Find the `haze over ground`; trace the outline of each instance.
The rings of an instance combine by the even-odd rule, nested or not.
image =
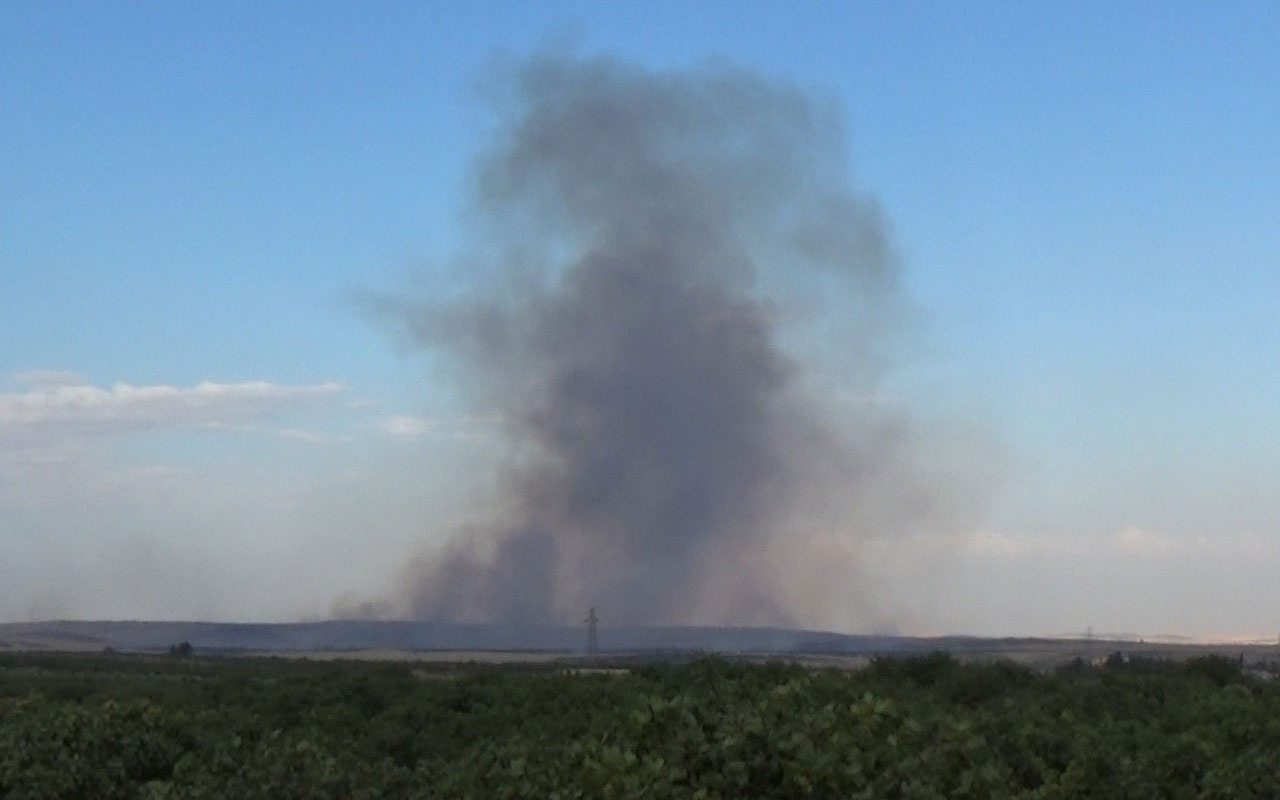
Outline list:
[[[447,9],[403,5],[65,6],[24,3],[0,11],[0,376],[0,618],[115,617],[288,620],[398,595],[406,564],[440,546],[492,499],[493,467],[505,453],[500,416],[453,380],[438,352],[403,346],[359,299],[369,293],[462,292],[457,255],[468,252],[470,170],[501,128],[505,71],[542,51],[606,57],[648,73],[683,74],[730,65],[773,86],[789,86],[844,119],[840,183],[877,203],[912,315],[873,391],[811,371],[822,402],[902,420],[944,460],[916,466],[949,486],[972,486],[972,508],[858,537],[854,573],[794,621],[816,627],[997,634],[1097,630],[1274,636],[1280,597],[1280,535],[1277,326],[1280,178],[1272,136],[1280,122],[1279,13],[1268,4],[1142,6],[1098,3],[1059,9],[928,4],[799,10],[781,2],[750,14],[731,4],[604,9],[568,3],[516,10],[478,3]],[[800,326],[786,345],[846,364],[830,330]]]

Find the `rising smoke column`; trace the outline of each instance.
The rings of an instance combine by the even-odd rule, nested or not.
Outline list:
[[[793,87],[727,68],[655,73],[613,61],[540,56],[517,66],[498,137],[476,166],[470,248],[457,261],[464,289],[382,303],[420,345],[441,357],[479,413],[499,414],[509,450],[491,503],[443,549],[413,564],[409,592],[414,615],[423,618],[529,622],[575,621],[593,604],[613,622],[789,623],[796,613],[779,584],[805,579],[794,570],[805,542],[797,521],[817,518],[855,539],[865,525],[900,524],[882,485],[896,460],[894,425],[867,419],[853,426],[833,421],[801,359],[783,344],[813,342],[825,312],[838,312],[839,341],[819,340],[816,349],[836,348],[861,392],[874,386],[886,337],[885,310],[900,307],[896,272],[874,204],[849,189],[839,114]],[[816,296],[832,302],[815,312]]]

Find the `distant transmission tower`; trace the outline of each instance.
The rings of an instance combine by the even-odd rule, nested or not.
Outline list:
[[[596,655],[598,646],[597,633],[598,618],[595,611],[594,607],[590,607],[588,617],[583,621],[588,625],[587,642],[587,653],[590,657]]]

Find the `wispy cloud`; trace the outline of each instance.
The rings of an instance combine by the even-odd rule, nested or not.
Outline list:
[[[351,437],[344,435],[336,435],[301,429],[291,428],[284,428],[275,432],[278,437],[286,440],[310,444],[333,444],[351,441]]]
[[[1280,549],[1272,539],[1244,531],[1216,535],[1200,534],[1176,535],[1165,531],[1134,525],[1127,525],[1114,530],[1072,533],[1013,533],[982,529],[971,532],[965,542],[967,551],[976,556],[995,559],[1054,559],[1093,558],[1113,563],[1125,560],[1140,561],[1160,558],[1213,559],[1229,553],[1244,558],[1269,553],[1280,553]]]
[[[381,431],[387,435],[399,438],[416,438],[426,433],[432,426],[429,421],[411,416],[397,415],[382,420],[378,426]]]
[[[408,415],[395,415],[379,420],[375,426],[376,430],[387,436],[402,439],[414,439],[427,435],[447,436],[457,439],[473,439],[486,437],[503,421],[500,415],[465,415],[457,417],[441,419],[422,418]]]
[[[18,380],[32,387],[24,392],[0,393],[0,431],[58,428],[86,432],[101,432],[188,427],[219,428],[266,415],[283,407],[336,394],[343,388],[338,382],[293,386],[261,381],[237,383],[203,382],[191,387],[163,385],[137,386],[121,382],[107,388],[81,383],[48,380],[50,373],[24,373]],[[44,376],[46,380],[34,381],[33,376]]]
[[[1110,543],[1111,547],[1120,553],[1128,555],[1158,555],[1170,553],[1177,550],[1200,546],[1202,542],[1194,540],[1188,541],[1179,539],[1162,532],[1131,525],[1123,528],[1116,533]]]
[[[841,390],[835,393],[835,399],[839,403],[851,406],[870,406],[887,405],[894,402],[894,398],[882,393],[866,392],[860,392],[849,390]]]

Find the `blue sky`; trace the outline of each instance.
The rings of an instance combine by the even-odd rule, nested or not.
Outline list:
[[[886,392],[920,418],[979,435],[992,480],[984,512],[964,529],[871,542],[862,557],[892,625],[919,632],[1048,633],[1094,630],[1274,636],[1280,562],[1278,306],[1280,167],[1273,138],[1280,127],[1280,11],[1270,3],[305,3],[4,3],[0,15],[0,620],[56,615],[287,619],[326,614],[335,596],[374,597],[394,584],[411,553],[441,543],[449,498],[482,482],[498,446],[424,357],[407,352],[352,299],[363,290],[396,290],[447,261],[465,212],[468,170],[492,132],[493,66],[551,47],[607,55],[656,70],[723,61],[798,85],[844,111],[855,185],[881,202],[923,325]],[[871,623],[857,609],[834,606],[812,624],[852,630]]]

